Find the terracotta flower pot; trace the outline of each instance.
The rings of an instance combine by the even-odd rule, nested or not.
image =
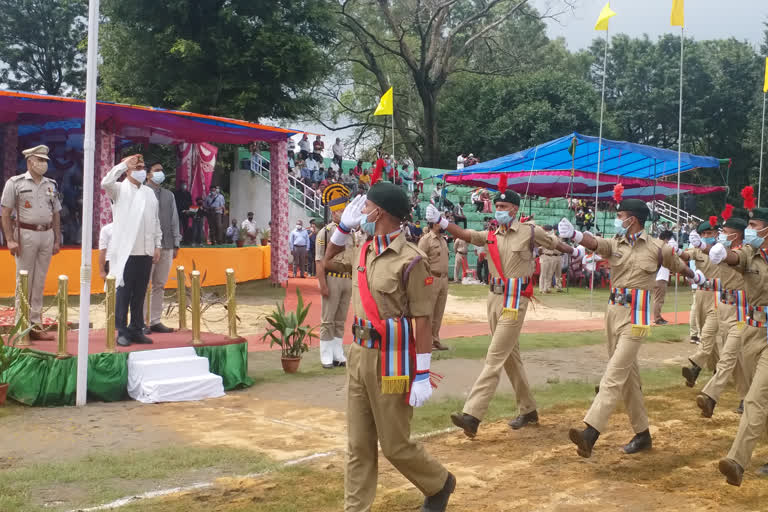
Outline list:
[[[269,243],[269,239],[261,239],[261,245],[263,246],[267,246]]]
[[[285,373],[290,373],[288,374],[296,373],[299,367],[300,362],[301,358],[282,357],[281,362]]]
[[[243,247],[244,245],[244,240],[237,240],[236,243],[236,247]]]
[[[2,405],[5,403],[9,386],[9,384],[5,383],[0,383],[0,405]]]

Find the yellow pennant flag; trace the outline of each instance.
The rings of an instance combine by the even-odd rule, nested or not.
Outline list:
[[[393,88],[391,87],[381,98],[379,104],[376,109],[374,113],[375,116],[382,115],[393,115]]]
[[[766,57],[766,67],[765,76],[764,87],[763,89],[764,93],[768,93],[768,57]]]
[[[671,16],[671,25],[683,27],[684,25],[684,0],[673,0],[673,4]]]
[[[599,16],[595,26],[595,31],[607,31],[609,24],[609,19],[618,14],[610,8],[610,2],[608,2],[603,8]]]

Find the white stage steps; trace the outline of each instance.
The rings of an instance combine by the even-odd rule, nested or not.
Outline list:
[[[210,373],[208,359],[197,355],[193,347],[176,348],[130,352],[128,359],[128,393],[131,398],[144,403],[191,401],[224,396],[223,382],[220,376]]]

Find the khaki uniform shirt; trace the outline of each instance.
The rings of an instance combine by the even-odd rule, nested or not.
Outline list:
[[[535,269],[535,260],[531,246],[539,246],[548,249],[554,249],[560,240],[553,234],[547,233],[544,229],[529,222],[521,223],[516,219],[507,229],[501,228],[496,229],[498,248],[504,277],[508,279],[513,278],[528,277],[532,275]],[[486,241],[489,231],[480,231],[468,230],[471,236],[470,243],[487,249]],[[490,277],[501,278],[488,252]],[[533,235],[533,244],[530,243]]]
[[[465,255],[466,257],[468,250],[468,246],[467,242],[462,239],[459,238],[455,238],[454,243],[454,249],[456,253]]]
[[[730,266],[727,262],[722,262],[717,265],[720,279],[722,280],[722,290],[745,290],[745,285],[744,276],[738,268]],[[710,279],[709,275],[705,273],[705,276]]]
[[[325,268],[326,272],[347,273],[351,272],[353,265],[353,259],[355,255],[355,245],[353,237],[349,237],[344,250],[337,254]],[[324,259],[327,246],[333,234],[337,227],[336,223],[331,222],[319,231],[316,238],[315,249],[315,261]]]
[[[678,258],[671,247],[661,240],[649,236],[643,231],[632,246],[626,236],[616,236],[610,239],[596,238],[598,246],[595,252],[611,263],[611,286],[618,288],[628,288],[650,290],[654,289],[656,282],[656,276],[660,266],[667,267],[673,273],[680,272],[686,268],[685,263]]]
[[[405,317],[430,317],[434,308],[432,291],[433,281],[426,260],[426,255],[413,244],[406,241],[404,233],[400,233],[380,255],[376,256],[372,243],[368,246],[366,258],[366,274],[371,294],[378,307],[380,319]],[[358,318],[367,319],[361,300],[356,267],[360,260],[361,246],[355,253],[355,271],[352,278],[353,286],[352,296],[354,312]],[[418,257],[422,258],[410,270],[408,281],[403,284],[403,274],[407,267]]]
[[[701,271],[705,276],[709,280],[721,278],[721,274],[722,266],[713,264],[709,258],[708,254],[697,248],[689,248],[684,251],[690,256],[691,261],[693,261],[696,269]]]
[[[754,307],[763,306],[768,306],[768,264],[762,256],[759,250],[749,246],[743,246],[742,248],[735,251],[739,256],[739,263],[735,268],[743,273],[746,294],[749,305]]]
[[[25,173],[11,178],[6,183],[0,201],[2,207],[18,210],[17,222],[28,224],[50,224],[53,219],[53,214],[61,211],[61,205],[58,199],[55,181],[44,176],[39,184],[35,183],[29,171]]]
[[[449,255],[447,243],[443,236],[430,231],[419,239],[418,248],[426,254],[430,271],[432,275],[441,277],[447,275],[449,264]]]

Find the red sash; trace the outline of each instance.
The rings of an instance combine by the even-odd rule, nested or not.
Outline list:
[[[360,253],[360,260],[358,268],[358,285],[360,292],[361,302],[367,318],[371,323],[376,331],[381,335],[384,331],[384,324],[380,317],[377,305],[370,291],[367,276],[366,257],[368,248],[372,241],[372,239],[365,242]]]
[[[500,254],[498,248],[497,237],[495,231],[489,230],[486,241],[490,257],[501,279],[507,281],[502,269]],[[527,287],[522,291],[521,295],[528,298],[533,297],[533,281],[529,280]],[[533,238],[531,240],[531,246],[533,243]],[[531,235],[533,237],[533,228]]]

